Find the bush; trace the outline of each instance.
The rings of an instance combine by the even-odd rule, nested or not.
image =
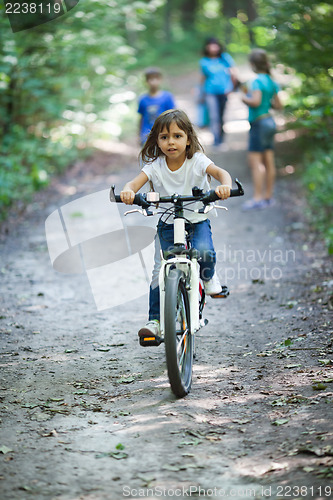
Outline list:
[[[311,218],[316,225],[317,229],[324,235],[327,245],[329,253],[333,255],[333,227],[332,223],[333,203],[333,149],[326,151],[318,149],[307,154],[306,158],[305,167],[304,181],[309,193],[309,204],[311,211]]]
[[[60,140],[56,141],[33,135],[28,133],[20,126],[14,126],[10,135],[3,137],[2,152],[0,159],[0,212],[2,221],[6,216],[6,208],[10,206],[13,202],[20,200],[26,202],[30,199],[34,191],[39,189],[47,185],[51,176],[60,173],[71,163],[76,159],[79,153],[74,144],[67,143],[65,146]]]

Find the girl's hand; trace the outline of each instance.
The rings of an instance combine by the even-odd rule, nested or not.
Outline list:
[[[227,199],[230,195],[230,186],[228,185],[222,184],[224,185],[220,185],[215,189],[215,193],[219,196],[219,198],[223,200]]]
[[[120,197],[123,203],[131,205],[133,203],[135,195],[135,192],[132,190],[128,189],[120,192]]]
[[[240,86],[240,90],[245,94],[249,93],[248,92],[248,88],[246,84],[244,83],[243,82]]]

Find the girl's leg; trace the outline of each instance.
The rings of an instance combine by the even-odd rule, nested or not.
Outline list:
[[[206,101],[209,113],[210,129],[214,137],[214,145],[219,145],[221,142],[221,123],[219,105],[217,96],[213,94],[206,94]]]
[[[227,96],[223,94],[221,95],[216,96],[218,100],[219,114],[219,124],[220,138],[220,142],[223,142],[224,132],[223,128],[224,122],[224,113],[227,101]]]
[[[216,255],[213,243],[212,236],[211,225],[208,219],[207,220],[194,224],[189,228],[189,232],[191,240],[192,246],[198,250],[200,255],[201,260],[199,261],[200,271],[200,276],[203,281],[208,281],[213,277],[215,269],[216,259]]]
[[[254,188],[254,195],[253,197],[255,201],[260,201],[263,197],[263,188],[266,172],[265,166],[263,163],[263,153],[250,151],[248,154],[248,159],[249,165],[251,169]]]
[[[154,267],[152,275],[152,281],[150,286],[149,303],[149,320],[160,319],[160,306],[159,283],[159,273],[161,265],[161,249],[166,250],[173,246],[173,224],[164,224],[158,227],[158,231],[155,237],[155,244]]]
[[[149,320],[159,319],[160,315],[159,287],[159,273],[161,265],[161,257],[160,253],[161,249],[158,235],[155,235],[155,247],[154,262],[154,266],[152,274],[152,279],[150,287],[149,300]]]
[[[263,151],[263,160],[266,170],[266,186],[265,199],[269,200],[273,197],[273,193],[275,181],[276,173],[275,162],[274,151],[271,149]]]
[[[261,149],[263,157],[263,163],[265,167],[266,171],[266,187],[265,198],[270,199],[273,194],[274,183],[276,174],[274,153],[273,149],[274,145],[274,136],[276,132],[276,124],[272,116],[270,116],[261,120],[260,121],[260,133]]]

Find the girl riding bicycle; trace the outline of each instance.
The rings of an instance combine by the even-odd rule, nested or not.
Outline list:
[[[182,195],[192,195],[192,187],[196,186],[205,191],[209,190],[209,176],[213,177],[220,183],[215,190],[220,199],[227,199],[230,195],[232,180],[228,172],[214,164],[204,153],[193,126],[185,112],[176,109],[164,112],[157,118],[142,150],[140,156],[144,165],[139,175],[126,184],[120,194],[121,200],[128,205],[133,203],[135,194],[149,181],[153,184],[154,190],[162,196],[170,196],[176,193]],[[212,239],[212,235],[210,222],[206,214],[197,212],[195,204],[192,209],[186,217],[186,229],[190,236],[192,246],[198,250],[200,257],[200,276],[204,285],[205,293],[209,295],[215,295],[221,292],[221,286],[215,272],[216,256]],[[149,305],[149,319],[147,323],[138,333],[139,337],[147,335],[159,337],[160,331],[159,321],[160,315],[158,278],[160,265],[159,246],[155,239],[155,262],[150,290]],[[173,222],[168,218],[158,223],[157,232],[159,242],[162,250],[168,250],[173,247]]]

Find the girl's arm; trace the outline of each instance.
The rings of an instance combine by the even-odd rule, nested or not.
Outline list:
[[[259,90],[254,90],[251,95],[250,97],[246,95],[245,94],[242,98],[242,101],[247,105],[254,108],[259,107],[262,101],[262,92]]]
[[[133,204],[134,198],[136,192],[141,189],[141,188],[148,180],[148,176],[142,171],[141,170],[140,174],[133,179],[127,183],[125,185],[123,189],[120,193],[120,197],[123,202],[127,204]]]
[[[283,107],[283,105],[278,94],[275,94],[272,99],[271,104],[272,108],[276,110],[281,110]]]
[[[210,175],[220,182],[220,185],[216,187],[215,191],[219,198],[223,199],[227,199],[230,195],[230,190],[232,186],[232,180],[230,174],[225,170],[219,167],[212,163],[207,167],[206,172],[209,176]]]

